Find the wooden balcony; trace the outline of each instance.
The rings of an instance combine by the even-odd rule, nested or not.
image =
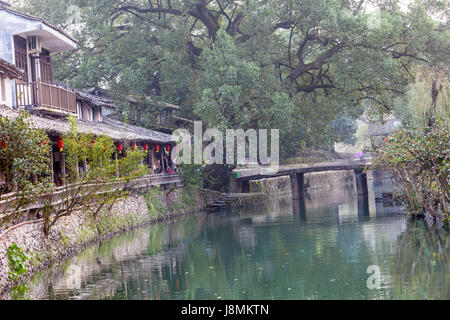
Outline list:
[[[17,79],[15,83],[16,101],[16,107],[27,107],[32,106],[34,110],[40,110],[44,112],[58,114],[77,114],[76,96],[75,92],[60,86],[39,81],[37,82],[24,82]]]

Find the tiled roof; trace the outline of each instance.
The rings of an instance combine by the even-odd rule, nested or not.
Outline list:
[[[20,70],[17,67],[5,60],[0,58],[0,71],[5,71],[10,78],[21,78],[22,74]]]
[[[78,121],[78,130],[82,133],[91,133],[100,136],[108,136],[115,140],[142,141],[147,141],[161,143],[166,143],[175,142],[171,135],[149,129],[126,124],[121,122],[104,117],[102,122],[98,122]],[[64,120],[56,120],[43,117],[37,115],[31,114],[29,120],[31,124],[34,128],[43,129],[49,133],[58,134],[62,134],[70,130],[70,125],[68,121]],[[19,113],[15,110],[4,106],[0,106],[0,116],[6,117],[12,119],[18,117]]]

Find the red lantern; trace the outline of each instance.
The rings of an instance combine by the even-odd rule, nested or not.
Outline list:
[[[62,152],[64,148],[64,142],[62,138],[60,137],[58,137],[57,140],[57,148],[58,148],[60,152]]]
[[[157,153],[159,152],[159,148],[160,148],[158,143],[157,145],[156,143],[155,149]]]
[[[8,147],[8,145],[6,141],[1,141],[1,143],[0,143],[2,147],[2,148],[6,150]]]
[[[121,143],[117,143],[116,146],[117,150],[119,154],[122,152],[122,147]]]
[[[170,152],[170,145],[168,144],[165,146],[166,152]]]
[[[147,152],[148,152],[149,148],[148,144],[146,143],[144,143],[143,146],[144,151]]]
[[[133,142],[131,147],[132,151],[135,151],[136,147],[136,142]]]

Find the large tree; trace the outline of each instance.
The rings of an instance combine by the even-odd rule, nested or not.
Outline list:
[[[61,55],[56,74],[58,78],[81,88],[106,86],[121,94],[135,93],[152,96],[155,102],[163,100],[181,105],[183,114],[205,121],[207,126],[254,128],[281,128],[282,151],[289,153],[304,147],[329,145],[324,139],[325,127],[338,116],[358,117],[364,110],[380,114],[391,111],[395,98],[404,94],[406,86],[412,81],[413,67],[418,64],[433,64],[435,59],[448,64],[448,3],[444,1],[419,1],[412,3],[408,12],[400,11],[397,0],[208,0],[70,0],[63,5],[52,0],[25,0],[25,9],[63,27],[68,27],[67,18],[64,14],[70,4],[81,8],[82,25],[76,35],[80,40],[80,50]],[[129,114],[150,114],[157,106],[145,104],[141,106],[128,106]],[[141,124],[148,125],[150,117],[133,117]]]

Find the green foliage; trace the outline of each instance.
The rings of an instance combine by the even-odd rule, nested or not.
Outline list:
[[[7,251],[7,255],[9,262],[9,270],[8,274],[11,281],[17,281],[21,276],[27,272],[26,262],[28,258],[21,247],[14,243],[8,247]]]
[[[34,129],[28,121],[28,113],[22,111],[18,117],[12,120],[5,117],[0,117],[0,170],[6,174],[8,183],[1,189],[1,193],[11,192],[14,189],[24,194],[38,194],[48,190],[51,184],[51,171],[49,166],[50,156],[49,158],[50,147],[48,138],[44,130]],[[33,184],[33,174],[37,178]]]
[[[145,157],[145,152],[142,150],[137,148],[133,151],[131,150],[127,150],[126,157],[119,159],[119,173],[122,178],[128,179],[134,179],[142,176],[146,174],[150,173],[148,168],[143,164],[143,160]]]
[[[449,95],[450,89],[450,82],[448,76],[450,69],[446,65],[430,66],[421,65],[417,68],[414,81],[410,84],[406,95],[397,101],[395,108],[395,113],[404,123],[408,123],[415,126],[427,126],[430,122],[431,118],[443,121],[447,121],[450,113],[450,99]],[[433,83],[435,98],[433,102]]]
[[[161,197],[162,193],[159,189],[159,188],[156,187],[151,189],[144,195],[144,197],[147,207],[149,216],[152,218],[157,218],[163,213],[165,208],[161,201]]]
[[[62,206],[58,207],[48,206],[44,212],[44,231],[47,236],[51,227],[62,217],[71,215],[76,210],[82,210],[95,217],[102,210],[111,208],[117,200],[128,196],[131,182],[148,173],[148,169],[142,164],[145,154],[143,150],[137,149],[135,151],[127,150],[124,157],[117,159],[116,149],[111,138],[103,136],[95,137],[91,134],[82,134],[78,132],[77,123],[75,117],[70,117],[70,130],[63,136],[67,168],[67,175],[62,195],[65,200]]]
[[[76,120],[72,115],[69,119],[71,127],[69,132],[63,136],[66,159],[66,165],[68,173],[67,182],[72,183],[81,180],[88,182],[105,181],[116,178],[116,166],[113,158],[115,150],[113,139],[103,136],[95,138],[92,134],[80,134],[78,131]],[[87,170],[80,175],[79,170],[80,165],[83,161],[87,161]]]
[[[29,297],[28,299],[27,295],[29,289],[28,286],[24,284],[25,285],[20,285],[13,287],[10,291],[9,295],[11,300],[29,300]]]
[[[60,3],[54,0],[24,0],[22,6],[23,10],[39,15],[60,26],[67,27],[67,9],[70,4],[80,7],[83,24],[71,30],[79,42],[79,50],[54,56],[56,78],[79,88],[107,86],[117,93],[117,100],[130,93],[141,97],[151,95],[153,103],[143,102],[121,106],[122,118],[147,126],[154,122],[154,115],[163,101],[180,104],[182,115],[190,117],[194,114],[209,127],[276,128],[281,130],[281,151],[284,155],[308,148],[327,147],[337,139],[325,130],[338,113],[356,119],[364,110],[377,114],[389,112],[396,98],[405,92],[415,66],[419,62],[448,64],[449,55],[448,4],[441,1],[415,1],[407,14],[399,9],[397,1],[381,0],[368,4],[364,1],[319,0],[227,1],[174,0],[170,1],[126,1],[127,9],[120,9],[126,3],[121,0],[72,0]],[[368,7],[381,9],[374,28],[370,22],[375,17],[363,9]]]
[[[182,189],[180,194],[181,200],[180,202],[184,209],[188,209],[190,210],[194,209],[197,203],[196,195],[197,189],[198,191],[197,187],[190,185],[191,186],[186,186]]]
[[[0,117],[0,174],[3,173],[6,179],[6,184],[0,186],[0,194],[12,192],[16,192],[16,199],[13,205],[4,212],[0,220],[0,224],[8,221],[16,217],[19,210],[24,207],[40,195],[52,191],[54,186],[51,178],[50,159],[51,147],[46,133],[42,130],[34,129],[28,120],[29,114],[23,110],[16,119],[11,119],[4,117]]]
[[[334,120],[330,122],[326,129],[327,132],[330,136],[332,142],[342,142],[346,144],[352,144],[356,143],[356,138],[355,133],[356,135],[357,127],[356,122],[352,119],[348,117],[342,116],[337,116]],[[330,149],[333,150],[335,145],[333,143],[330,145]]]
[[[231,36],[222,29],[217,32],[217,39],[213,45],[212,49],[206,48],[202,51],[201,62],[201,68],[205,71],[199,75],[195,88],[198,102],[195,107],[195,113],[210,126],[224,130],[228,128],[271,128],[290,127],[294,107],[286,94],[280,92],[280,88],[275,80],[264,74],[264,69],[260,67],[253,61],[248,61],[239,57],[238,50]],[[261,83],[260,78],[267,78],[265,83]]]
[[[407,199],[410,210],[415,211],[426,211],[435,218],[445,221],[449,221],[449,208],[450,196],[449,181],[450,133],[448,123],[437,122],[433,127],[404,127],[385,139],[384,143],[376,152],[376,159],[374,165],[392,172],[394,179],[400,184]]]

